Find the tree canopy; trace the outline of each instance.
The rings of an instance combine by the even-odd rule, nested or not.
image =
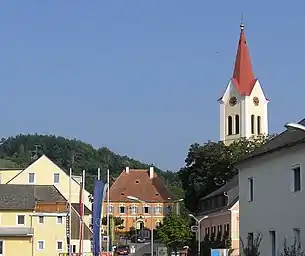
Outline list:
[[[222,142],[208,142],[203,145],[195,144],[191,145],[185,161],[185,166],[180,170],[178,174],[182,183],[182,187],[185,191],[185,203],[188,209],[192,212],[196,212],[199,199],[209,194],[222,186],[236,175],[237,171],[234,167],[235,162],[254,150],[259,146],[265,143],[271,136],[259,136],[259,137],[248,139],[242,139],[234,142],[227,146]]]
[[[66,170],[72,167],[75,175],[80,175],[82,170],[86,170],[88,176],[86,185],[90,191],[93,185],[93,179],[97,174],[97,168],[101,167],[101,177],[105,179],[107,169],[109,169],[111,177],[114,178],[118,177],[119,175],[126,166],[137,169],[148,169],[150,165],[141,162],[134,159],[116,154],[106,147],[103,147],[96,149],[91,145],[75,139],[68,139],[63,137],[34,134],[35,135],[19,135],[5,139],[3,138],[0,145],[0,163],[1,167],[18,167],[25,168],[41,155],[45,154],[60,167]],[[174,189],[180,182],[177,174],[169,171],[164,172],[155,166],[156,171],[169,187]]]
[[[190,229],[188,221],[188,219],[179,215],[172,213],[173,214],[168,214],[163,220],[163,221],[159,227],[157,227],[157,233],[160,238],[165,245],[172,250],[176,250],[188,244],[192,238],[193,234]]]

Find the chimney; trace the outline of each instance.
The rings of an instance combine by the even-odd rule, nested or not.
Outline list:
[[[128,167],[127,168],[126,166],[125,171],[127,174],[130,172],[130,168]]]
[[[150,167],[149,170],[149,178],[152,179],[154,175],[154,167]]]

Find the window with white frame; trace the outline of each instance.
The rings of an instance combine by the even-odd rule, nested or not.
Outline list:
[[[293,192],[296,192],[301,190],[301,171],[300,166],[296,166],[292,168],[293,174]]]
[[[56,249],[60,251],[63,250],[63,241],[56,241]]]
[[[143,207],[143,213],[145,214],[149,214],[150,212],[150,207],[146,205],[146,206]]]
[[[54,184],[58,184],[60,180],[60,174],[58,173],[54,173],[53,176],[53,182]]]
[[[37,250],[42,251],[40,250],[44,250],[45,245],[43,240],[38,240],[37,243]]]
[[[114,212],[114,206],[113,205],[109,205],[108,208],[109,214],[113,214]]]
[[[162,215],[162,206],[158,205],[159,206],[155,206],[155,214],[158,215]]]
[[[44,222],[44,216],[38,216],[38,222],[39,224],[43,224]]]
[[[253,189],[254,190],[253,186],[254,188],[253,183],[253,177],[249,177],[251,178],[248,178],[248,186],[249,192],[248,197],[248,201],[251,202],[253,201],[254,193]]]
[[[124,205],[120,205],[119,208],[119,214],[125,214],[125,213],[126,209],[125,211],[126,207]]]
[[[138,213],[138,207],[134,205],[130,207],[130,210],[131,214],[135,215],[136,214]]]
[[[3,256],[4,254],[4,241],[2,240],[0,240],[0,256]]]
[[[212,226],[211,231],[212,234],[214,235],[216,232],[216,226]]]
[[[56,223],[58,224],[62,224],[63,222],[63,217],[61,216],[57,216]]]
[[[28,183],[30,184],[34,184],[35,182],[35,173],[29,173],[28,176]]]
[[[25,225],[25,215],[17,215],[17,225]]]

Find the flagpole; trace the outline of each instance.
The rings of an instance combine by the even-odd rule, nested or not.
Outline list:
[[[73,255],[72,254],[71,245],[71,228],[72,220],[71,222],[72,216],[71,217],[72,210],[72,206],[71,201],[72,197],[71,193],[72,187],[72,168],[70,168],[69,173],[69,242],[68,246],[69,246],[68,250],[69,252],[69,256]]]
[[[107,220],[107,227],[106,225],[107,229],[107,256],[109,256],[110,244],[110,223],[109,208],[110,204],[109,206],[110,200],[110,179],[109,168],[107,171],[107,188],[108,186],[107,193],[107,218],[106,216]]]
[[[85,172],[87,171],[83,170],[82,187],[82,231],[81,229],[82,233],[81,241],[82,247],[81,245],[82,250],[82,254],[81,255],[83,256],[84,244],[84,216],[83,218],[84,214],[84,198],[85,182]]]

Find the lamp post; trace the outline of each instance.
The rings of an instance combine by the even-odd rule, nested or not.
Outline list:
[[[305,126],[297,123],[287,123],[283,126],[287,129],[290,130],[300,130],[305,132]]]
[[[154,240],[153,242],[154,236],[153,221],[153,217],[151,212],[151,256],[155,255],[154,254]],[[127,196],[128,199],[139,202],[143,204],[145,204],[148,202],[139,199],[139,198],[132,196]],[[143,211],[143,206],[142,209]]]
[[[200,256],[201,250],[200,251],[201,247],[200,249],[201,242],[200,240],[201,238],[200,239],[201,231],[201,223],[203,220],[208,218],[208,216],[204,216],[200,219],[197,219],[193,214],[189,214],[189,216],[193,218],[196,222],[198,227],[198,256]]]

